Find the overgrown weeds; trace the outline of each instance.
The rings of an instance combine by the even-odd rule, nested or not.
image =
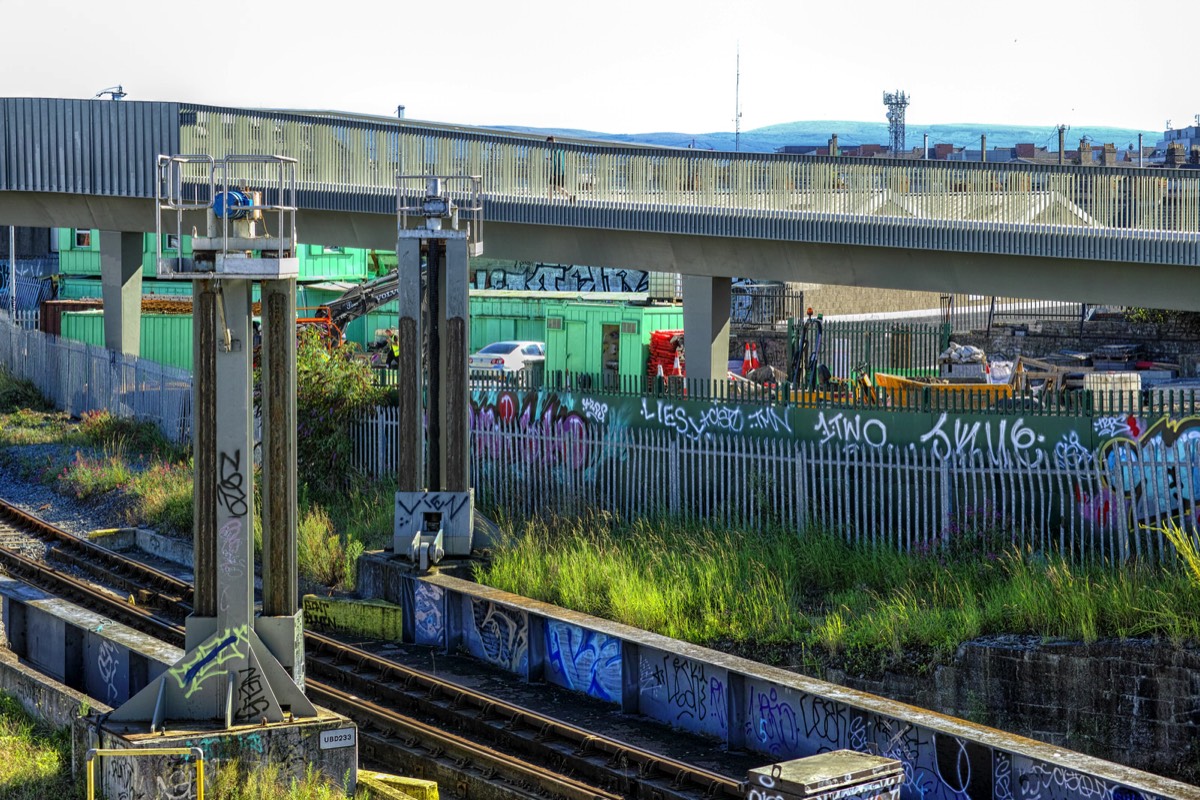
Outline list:
[[[332,588],[351,588],[355,581],[357,560],[364,551],[363,542],[336,532],[332,519],[323,507],[313,504],[302,514],[298,526],[297,538],[298,546],[298,568],[301,575]]]
[[[346,800],[350,797],[340,788],[332,784],[309,764],[303,778],[284,780],[277,764],[250,764],[228,763],[218,767],[211,795],[217,800]],[[361,792],[354,796],[360,800],[366,800],[367,794]]]
[[[83,785],[71,777],[71,743],[69,730],[65,728],[56,730],[32,718],[11,695],[0,693],[0,798],[7,800],[43,800],[50,798],[83,797]]]
[[[601,515],[583,519],[505,523],[507,536],[477,576],[482,583],[694,642],[713,645],[777,645],[782,649],[812,653],[858,673],[876,673],[888,669],[918,669],[949,661],[960,644],[987,634],[1013,633],[1091,642],[1107,637],[1154,636],[1178,643],[1200,640],[1200,623],[1192,611],[1200,600],[1200,586],[1180,569],[1137,565],[1076,567],[1063,560],[1017,549],[969,548],[946,559],[944,552],[909,557],[890,549],[855,546],[819,530],[798,534],[780,529],[745,533],[662,519],[620,525]]]
[[[54,407],[30,381],[19,379],[0,366],[0,413],[10,413],[15,411],[50,412],[56,411]]]

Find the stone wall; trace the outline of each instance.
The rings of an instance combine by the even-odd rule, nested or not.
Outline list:
[[[940,309],[941,295],[935,292],[911,291],[825,284],[798,283],[791,285],[803,292],[805,305],[813,308],[815,312],[828,316],[848,314],[874,313]]]
[[[1179,364],[1181,377],[1196,377],[1199,358],[1198,334],[1178,325],[1166,324],[1130,323],[1116,317],[1090,320],[1084,324],[1082,334],[1078,321],[1051,320],[1014,325],[994,326],[989,337],[982,329],[969,334],[955,333],[954,340],[960,344],[970,344],[982,348],[986,352],[1042,358],[1066,350],[1088,353],[1101,346],[1119,344],[1140,344],[1148,360]]]
[[[1143,641],[1083,643],[1042,643],[1035,637],[1004,636],[964,644],[953,665],[935,668],[932,675],[912,676],[888,675],[872,681],[829,669],[823,677],[834,682],[1141,769],[1188,782],[1200,782],[1200,649]]]

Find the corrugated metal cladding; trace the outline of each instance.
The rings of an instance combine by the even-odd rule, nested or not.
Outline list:
[[[0,142],[4,143],[0,160],[0,190],[73,193],[146,198],[155,196],[156,156],[179,152],[179,103],[29,98],[4,98],[0,100]]]

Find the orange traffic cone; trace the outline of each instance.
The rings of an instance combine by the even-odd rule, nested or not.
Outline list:
[[[744,353],[741,373],[744,378],[753,368],[752,363],[752,358],[750,344],[744,344]]]
[[[662,379],[660,378],[664,378],[664,371],[661,363],[657,365],[657,372],[656,377]]]
[[[682,371],[680,357],[677,352],[674,358],[673,370],[675,376],[682,376]]]
[[[756,370],[760,368],[761,364],[758,355],[758,351],[757,344],[751,343],[751,369]]]

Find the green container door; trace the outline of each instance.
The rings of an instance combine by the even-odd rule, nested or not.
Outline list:
[[[193,320],[191,314],[143,314],[141,326],[141,356],[160,363],[191,370],[193,365]]]
[[[594,359],[589,358],[589,353],[586,320],[572,320],[565,320],[565,349],[563,361],[563,368],[570,373],[588,373],[596,371],[590,368]]]
[[[190,370],[193,364],[192,341],[192,316],[185,314],[143,314],[141,320],[141,357],[157,362]],[[105,346],[104,321],[103,312],[67,312],[62,315],[62,337],[101,347]]]
[[[91,345],[103,347],[105,342],[104,329],[104,317],[102,311],[85,311],[81,312],[64,312],[61,317],[61,337]]]

